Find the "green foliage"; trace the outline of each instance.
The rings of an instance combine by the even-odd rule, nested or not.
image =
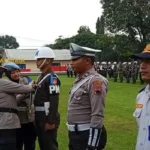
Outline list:
[[[17,42],[15,37],[6,35],[4,36],[0,36],[0,45],[2,48],[11,49],[15,49],[19,47],[19,44]]]
[[[95,46],[95,42],[97,37],[94,33],[90,33],[84,32],[86,33],[82,33],[78,34],[72,38],[74,43],[78,44],[79,45],[93,48],[97,48]]]
[[[117,59],[117,55],[116,54],[113,50],[114,43],[113,42],[114,37],[113,36],[103,35],[97,35],[97,39],[95,43],[95,47],[98,49],[101,49],[102,51],[99,55],[98,53],[99,57],[98,55],[98,61],[106,61],[115,60]]]
[[[87,33],[91,33],[91,32],[88,26],[80,26],[78,32],[77,30],[78,34]]]
[[[90,27],[85,26],[81,26],[78,30],[78,34],[69,38],[62,38],[62,36],[59,36],[59,38],[55,40],[55,44],[46,45],[54,49],[69,49],[69,44],[72,43],[70,42],[75,43],[81,46],[84,46],[96,49],[99,49],[103,51],[97,55],[96,61],[120,61],[120,60],[124,61],[128,61],[128,57],[137,50],[137,46],[135,46],[139,44],[139,41],[135,39],[133,43],[130,37],[126,34],[118,34],[114,35],[104,34],[104,28],[105,30],[104,23],[104,19],[103,15],[99,21],[99,17],[97,23],[97,34],[92,33],[89,28]]]
[[[96,24],[96,34],[104,34],[105,32],[105,25],[104,16],[102,14],[101,18],[98,17]]]
[[[103,13],[105,21],[105,26],[110,32],[115,33],[115,34],[119,32],[121,33],[125,33],[131,41],[131,43],[137,44],[137,39],[139,42],[137,46],[137,49],[141,50],[144,49],[146,43],[150,41],[150,25],[149,27],[150,21],[150,11],[149,6],[150,8],[150,4],[149,0],[108,0],[101,0],[101,2],[103,6],[104,11]]]
[[[69,49],[69,44],[72,42],[78,44],[82,46],[85,46],[93,48],[96,46],[94,45],[95,41],[96,35],[90,31],[89,27],[85,26],[81,26],[78,31],[78,34],[69,38],[62,38],[61,36],[57,39],[55,40],[55,44],[51,45],[53,44],[47,45],[48,46],[54,49]]]

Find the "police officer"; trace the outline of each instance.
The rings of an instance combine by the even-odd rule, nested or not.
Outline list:
[[[118,67],[118,73],[120,81],[121,84],[123,81],[123,67],[122,62],[119,62]]]
[[[52,63],[55,56],[52,49],[51,49],[47,47],[40,47],[36,52],[35,56],[37,68],[39,68],[40,69],[42,73],[39,77],[37,83],[37,88],[35,92],[35,98],[34,102],[35,106],[35,121],[37,130],[37,134],[39,142],[40,150],[58,150],[57,136],[57,132],[60,121],[60,116],[58,112],[59,97],[60,91],[60,81],[57,75],[53,73],[52,68]]]
[[[118,75],[118,71],[117,62],[113,62],[113,67],[112,65],[113,70],[114,82],[117,82]]]
[[[133,63],[132,61],[131,69],[131,73],[132,81],[135,85],[136,81],[136,75],[137,71],[138,67],[137,69],[137,64],[135,60]]]
[[[108,82],[106,78],[98,74],[94,69],[94,65],[95,53],[100,51],[89,48],[83,47],[82,47],[73,43],[70,44],[70,48],[72,59],[72,67],[74,71],[78,73],[78,75],[72,87],[70,92],[70,96],[68,106],[67,125],[69,132],[69,150],[100,150],[104,148],[106,144],[106,131],[103,124],[104,116],[105,97],[107,92],[108,86]]]
[[[108,62],[108,74],[110,80],[112,77],[112,67],[111,62]]]
[[[148,44],[142,53],[132,55],[133,58],[135,59],[139,59],[141,60],[140,69],[142,79],[147,83],[146,87],[139,91],[139,94],[137,95],[136,104],[136,108],[134,114],[132,115],[136,118],[138,126],[138,134],[136,146],[136,150],[150,150],[150,44]]]
[[[73,76],[72,68],[70,64],[68,64],[66,70],[67,68],[67,76],[72,78]]]
[[[126,68],[126,83],[130,83],[131,73],[131,62],[128,62]]]
[[[16,95],[18,107],[19,113],[18,111],[19,120],[20,118],[21,128],[17,129],[17,150],[23,150],[23,146],[24,146],[24,150],[35,150],[35,146],[36,134],[34,124],[34,109],[33,102],[32,93],[27,93],[29,94],[20,94]],[[8,78],[12,81],[16,83],[25,84],[23,85],[27,85],[33,80],[27,76],[21,76],[20,73],[20,67],[16,64],[12,62],[8,62],[10,63],[6,63],[3,65],[6,69],[7,67],[7,72],[5,73]]]
[[[33,91],[32,86],[32,82],[28,85],[26,85],[18,84],[8,80],[0,78],[0,150],[16,150],[16,129],[19,128],[20,128],[20,123],[18,115],[17,106],[17,101],[15,95],[15,94],[24,93],[28,93],[32,91]],[[0,74],[7,71],[6,68],[2,67],[0,67]]]

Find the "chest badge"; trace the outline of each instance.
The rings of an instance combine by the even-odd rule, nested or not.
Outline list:
[[[136,104],[136,108],[142,108],[143,106],[143,104]]]

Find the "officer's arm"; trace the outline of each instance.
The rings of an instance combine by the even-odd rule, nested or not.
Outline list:
[[[92,148],[96,148],[97,147],[99,143],[103,124],[104,116],[105,98],[107,91],[108,87],[108,83],[107,80],[105,80],[98,78],[94,78],[90,83],[89,87],[90,87],[89,91],[91,106],[91,120],[90,133],[89,137],[88,146]]]
[[[26,85],[18,84],[14,82],[4,79],[0,79],[4,81],[1,81],[1,83],[0,90],[6,93],[14,93],[15,94],[28,93],[32,91],[33,91],[33,89],[31,85]]]
[[[50,106],[49,113],[47,119],[48,117],[48,123],[51,124],[56,124],[56,117],[58,110],[59,99],[59,95],[51,95],[50,98]]]
[[[56,124],[56,117],[58,110],[59,99],[59,95],[60,89],[59,90],[60,86],[60,82],[59,79],[57,79],[58,83],[57,85],[50,85],[49,88],[49,93],[50,91],[49,96],[49,100],[50,104],[49,113],[47,119],[48,117],[48,123],[51,124]]]
[[[18,106],[24,99],[25,101],[27,97],[28,99],[29,95],[30,94],[17,94],[16,97],[17,102]]]
[[[18,106],[23,100],[26,100],[26,97],[27,99],[30,95],[30,93],[25,93],[27,94],[16,94],[16,98]],[[23,76],[19,79],[22,80],[23,80],[23,85],[28,85],[31,81],[32,83],[32,79],[27,76]]]

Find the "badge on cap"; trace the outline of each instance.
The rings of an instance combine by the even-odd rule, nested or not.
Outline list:
[[[35,56],[38,56],[39,51],[38,50],[35,54]]]

